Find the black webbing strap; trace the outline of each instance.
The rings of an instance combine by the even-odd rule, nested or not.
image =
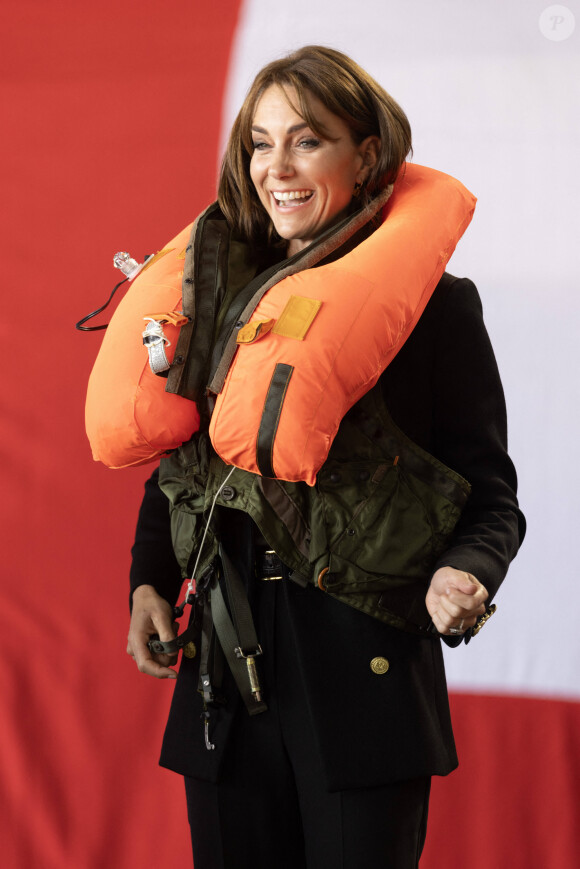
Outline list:
[[[213,622],[218,639],[238,688],[250,715],[257,714],[266,710],[267,706],[262,700],[256,675],[255,660],[262,652],[258,642],[249,604],[242,581],[234,566],[220,545],[219,551],[227,594],[231,612],[231,619],[227,608],[220,584],[216,583],[211,592],[211,610]]]
[[[223,671],[224,657],[220,646],[216,639],[216,634],[213,623],[211,608],[207,595],[204,600],[204,604],[202,620],[201,645],[198,689],[203,696],[205,709],[209,705],[224,701],[220,693],[223,681]]]
[[[258,433],[256,447],[256,459],[260,473],[264,477],[274,478],[276,476],[273,467],[273,449],[281,412],[289,382],[294,370],[293,366],[277,362],[269,386],[264,405]]]
[[[151,637],[148,643],[149,650],[155,654],[160,654],[173,655],[177,653],[191,642],[195,641],[196,633],[196,626],[193,622],[187,629],[178,636],[169,641],[161,641],[156,635]]]

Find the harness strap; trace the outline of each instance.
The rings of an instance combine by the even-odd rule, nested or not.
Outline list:
[[[239,691],[250,715],[257,714],[267,710],[267,706],[262,699],[256,668],[255,658],[263,653],[258,642],[249,604],[241,578],[220,544],[219,552],[222,564],[224,580],[231,611],[231,619],[219,581],[211,590],[211,611],[213,622],[218,639]]]
[[[148,643],[149,650],[155,654],[161,654],[172,655],[176,654],[190,643],[195,641],[197,631],[196,626],[193,621],[183,633],[169,641],[161,641],[155,636],[151,637]]]
[[[221,688],[221,680],[222,672],[216,672],[216,666],[218,662],[216,656],[216,642],[209,597],[206,595],[203,607],[199,681],[198,689],[203,697],[205,709],[210,704],[217,702],[216,690]],[[222,655],[219,662],[223,660]]]

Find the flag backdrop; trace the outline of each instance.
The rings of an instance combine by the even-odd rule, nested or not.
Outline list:
[[[84,392],[101,337],[74,331],[74,322],[103,302],[117,278],[111,266],[113,252],[125,248],[139,259],[159,248],[214,198],[217,161],[226,131],[257,68],[276,55],[305,43],[322,42],[352,53],[403,104],[414,130],[415,160],[455,175],[480,197],[475,218],[449,269],[476,280],[502,374],[510,416],[510,447],[520,475],[521,501],[529,521],[528,538],[498,598],[498,613],[471,645],[446,654],[460,769],[434,784],[428,840],[422,866],[433,869],[468,860],[472,869],[571,869],[579,864],[580,836],[575,820],[580,792],[579,570],[574,547],[578,536],[579,300],[580,22],[580,2],[549,8],[534,0],[476,2],[415,0],[296,0],[281,7],[259,0],[76,3],[72,0],[5,0],[0,40],[2,152],[2,431],[1,563],[0,858],[7,869],[124,869],[189,865],[189,844],[181,780],[155,764],[173,684],[142,677],[125,654],[129,552],[143,481],[151,469],[109,471],[92,463],[83,428]]]

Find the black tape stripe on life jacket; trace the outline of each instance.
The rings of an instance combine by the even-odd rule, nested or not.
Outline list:
[[[257,438],[256,451],[257,464],[261,475],[265,477],[275,478],[275,473],[273,467],[273,449],[281,412],[288,385],[295,366],[277,362],[269,386],[264,405]]]

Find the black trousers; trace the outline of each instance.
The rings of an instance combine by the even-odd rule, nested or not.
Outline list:
[[[266,687],[268,711],[251,717],[241,703],[218,785],[187,778],[185,782],[195,869],[378,869],[416,869],[425,839],[430,782],[429,777],[399,782],[381,787],[327,792],[319,752],[296,659],[292,628],[285,614],[289,587],[286,581],[258,582],[258,587],[252,596],[255,623],[264,652],[261,662],[262,680]]]

